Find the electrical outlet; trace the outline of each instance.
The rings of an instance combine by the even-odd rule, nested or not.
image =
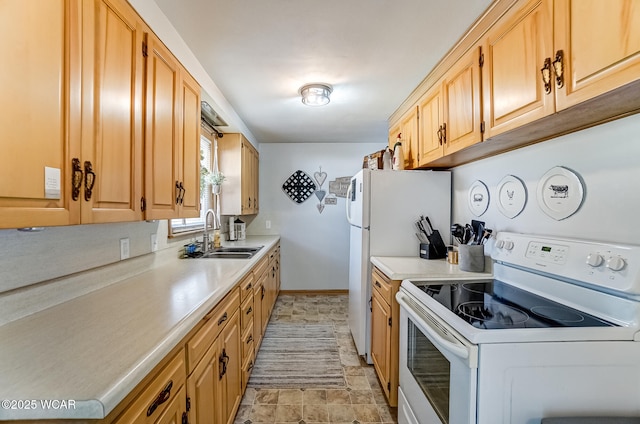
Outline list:
[[[151,235],[151,251],[154,252],[158,250],[157,235],[158,234],[154,233],[152,234]]]
[[[129,238],[122,238],[124,239],[120,239],[120,259],[122,260],[126,259],[130,257],[130,249]]]
[[[266,220],[265,223],[266,229],[271,229],[271,222],[270,220]]]

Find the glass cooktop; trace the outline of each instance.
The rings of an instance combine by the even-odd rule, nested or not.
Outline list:
[[[498,280],[491,281],[445,284],[441,285],[417,285],[417,287],[471,325],[478,328],[487,329],[567,327],[602,327],[615,325],[591,315],[504,283]]]

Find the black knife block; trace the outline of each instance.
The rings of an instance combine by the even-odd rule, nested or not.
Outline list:
[[[447,253],[447,248],[442,239],[438,230],[434,230],[430,236],[427,236],[429,240],[429,244],[420,243],[420,257],[426,259],[442,259],[446,257]]]

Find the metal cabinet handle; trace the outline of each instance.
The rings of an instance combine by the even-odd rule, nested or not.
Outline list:
[[[227,313],[226,311],[220,319],[219,318],[218,325],[220,325],[226,321],[227,321],[228,317]]]
[[[221,378],[226,374],[227,370],[227,366],[229,361],[229,357],[226,355],[226,351],[224,348],[223,350],[220,357],[219,358],[219,379],[223,379]]]
[[[92,171],[92,165],[90,161],[84,161],[84,169],[85,177],[84,175],[85,192],[84,197],[86,201],[90,201],[92,194],[92,190],[94,186],[96,178],[96,174]]]
[[[441,127],[442,131],[442,142],[443,144],[446,143],[446,123],[443,123]]]
[[[83,180],[83,172],[80,164],[80,160],[77,158],[73,158],[72,161],[72,200],[76,201],[78,198],[80,190]]]
[[[246,344],[248,344],[253,341],[253,337],[251,334],[247,339]]]
[[[171,394],[171,390],[174,382],[170,380],[163,390],[159,394],[153,402],[149,407],[147,411],[147,417],[151,416],[158,406],[164,403],[170,398]]]
[[[552,89],[551,88],[551,60],[550,58],[546,58],[544,62],[544,65],[541,69],[542,80],[544,84],[545,93],[550,94]]]
[[[440,125],[437,131],[437,135],[439,142],[440,145],[444,144],[443,143],[442,130],[442,125]]]
[[[556,87],[561,89],[564,85],[564,62],[563,64],[564,55],[563,50],[557,50],[554,61],[552,62],[556,79]]]
[[[380,288],[382,289],[382,285],[377,281],[375,281],[375,285]]]
[[[180,196],[181,192],[180,183],[179,181],[175,181],[175,203],[176,205],[180,204]]]
[[[252,311],[252,307],[251,307],[246,311],[246,315],[249,315]]]

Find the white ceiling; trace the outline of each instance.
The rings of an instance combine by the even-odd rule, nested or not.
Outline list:
[[[258,142],[386,142],[388,118],[487,7],[492,0],[163,0],[155,0]],[[334,86],[330,104],[321,108],[302,105],[298,92],[300,86],[313,82],[324,82]]]

